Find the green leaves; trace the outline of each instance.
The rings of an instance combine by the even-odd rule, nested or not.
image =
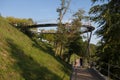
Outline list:
[[[16,26],[23,26],[30,25],[34,24],[33,20],[31,18],[27,19],[23,18],[24,19],[11,17],[6,17],[6,19],[11,25]]]
[[[96,31],[97,35],[102,37],[101,42],[99,46],[97,51],[99,59],[99,61],[102,61],[104,63],[108,63],[120,66],[118,63],[120,63],[120,48],[119,50],[120,46],[120,25],[119,27],[120,23],[120,1],[118,0],[110,0],[108,3],[100,5],[97,5],[91,8],[90,10],[90,14],[94,15],[93,16],[92,19],[99,24],[99,29]],[[120,73],[116,72],[113,72],[114,70],[112,70],[110,71],[114,73],[112,74],[117,75],[119,76]],[[98,66],[101,66],[99,67],[106,68],[102,66],[106,66],[103,64]],[[117,80],[116,78],[112,76],[113,79],[116,80]],[[93,0],[94,2],[99,0]],[[111,68],[115,69],[113,67],[113,66]],[[120,69],[116,69],[119,70],[120,70]]]

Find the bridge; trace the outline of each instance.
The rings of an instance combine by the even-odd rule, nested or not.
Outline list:
[[[59,25],[56,23],[48,23],[46,24],[37,24],[26,26],[29,28],[34,28],[47,27],[57,27]],[[82,33],[91,32],[95,29],[93,26],[89,25],[82,25],[81,28],[85,28],[86,29],[82,31]],[[47,32],[42,32],[45,34],[50,34],[48,33],[52,34],[53,33]],[[64,26],[67,24],[62,24]],[[54,35],[56,32],[53,32]],[[68,27],[70,26],[65,26]]]

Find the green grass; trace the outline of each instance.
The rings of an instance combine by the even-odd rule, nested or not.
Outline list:
[[[43,43],[40,45],[38,45],[34,42],[31,39],[21,32],[7,23],[8,22],[1,17],[0,18],[0,80],[69,80],[70,72],[69,68],[64,66],[66,66],[66,64],[54,56],[50,46],[45,43]]]

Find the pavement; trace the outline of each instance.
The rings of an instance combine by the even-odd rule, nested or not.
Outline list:
[[[74,68],[72,75],[71,76],[71,80],[101,80],[96,73],[93,72],[95,71],[93,71],[88,68],[76,68],[75,70]]]

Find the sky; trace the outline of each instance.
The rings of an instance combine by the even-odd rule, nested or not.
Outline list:
[[[10,16],[12,16],[18,18],[31,18],[38,23],[49,23],[57,21],[57,20],[59,16],[58,12],[56,12],[56,9],[60,7],[61,1],[62,0],[0,0],[0,14],[5,17]],[[91,0],[71,0],[71,3],[68,10],[64,16],[63,21],[67,21],[71,19],[72,15],[79,9],[82,9],[86,11],[86,15],[88,11],[89,12],[90,7],[92,7],[93,6]],[[99,39],[97,39],[95,35],[93,35],[91,40],[91,44],[92,43],[96,44],[97,43]],[[96,27],[95,23],[94,25],[93,23],[92,25]]]

